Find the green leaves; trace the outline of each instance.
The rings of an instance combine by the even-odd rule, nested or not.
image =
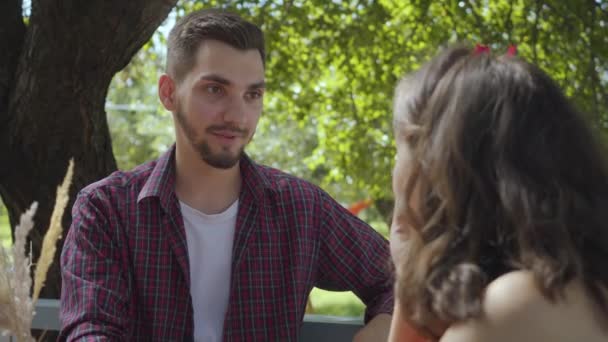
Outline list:
[[[390,177],[394,156],[391,116],[393,87],[400,76],[417,68],[445,44],[458,41],[490,44],[494,53],[503,53],[510,43],[518,44],[519,55],[537,63],[554,77],[598,126],[605,127],[608,117],[608,3],[601,1],[470,0],[466,1],[394,0],[331,1],[323,0],[295,1],[229,1],[213,0],[204,5],[225,8],[239,13],[262,26],[266,33],[268,55],[267,68],[268,89],[264,113],[249,152],[261,162],[275,166],[316,182],[345,203],[364,198],[391,198]],[[119,163],[125,165],[156,154],[153,150],[163,146],[173,138],[168,130],[170,115],[159,110],[153,112],[128,114],[111,114],[112,120],[125,120],[123,133],[114,125],[114,144]],[[157,107],[155,88],[157,76],[162,69],[163,36],[161,31],[116,79],[110,93],[111,100]],[[203,6],[200,2],[182,1],[175,10],[177,16]],[[121,134],[130,134],[129,139],[120,138]],[[123,161],[124,151],[130,151]]]

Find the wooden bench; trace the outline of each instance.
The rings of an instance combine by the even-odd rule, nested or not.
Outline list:
[[[305,342],[330,342],[351,341],[354,335],[363,325],[362,318],[315,315],[306,314],[304,318],[303,324],[300,336],[300,341]],[[31,328],[52,331],[58,331],[60,328],[59,315],[59,301],[52,299],[40,299],[36,305],[36,313]],[[9,337],[0,336],[0,342],[14,341],[16,340]]]

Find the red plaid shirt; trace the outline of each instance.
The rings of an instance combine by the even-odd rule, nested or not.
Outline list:
[[[176,341],[193,340],[193,312],[189,286],[190,276],[185,230],[177,198],[174,192],[174,152],[173,148],[155,161],[143,165],[129,172],[117,172],[81,191],[73,207],[73,221],[61,254],[62,286],[60,316],[62,327],[59,340],[78,341]],[[245,156],[240,163],[243,181],[234,240],[230,298],[224,324],[224,341],[297,341],[308,295],[313,286],[329,290],[352,291],[367,305],[365,319],[392,311],[392,283],[388,265],[389,255],[387,241],[370,227],[351,214],[318,187],[274,169],[256,165]]]

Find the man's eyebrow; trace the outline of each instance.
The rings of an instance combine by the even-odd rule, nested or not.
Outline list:
[[[265,88],[266,84],[265,81],[261,81],[252,84],[247,87],[250,89],[258,89]]]
[[[201,76],[199,80],[204,80],[211,81],[226,85],[230,85],[231,83],[229,80],[221,76],[214,74],[207,74],[209,75],[205,75]]]
[[[201,76],[199,80],[203,81],[203,80],[216,82],[227,86],[233,85],[231,81],[223,77],[216,74],[207,74],[209,75],[205,75]],[[264,80],[250,84],[247,88],[250,89],[256,89],[265,88],[266,84]]]

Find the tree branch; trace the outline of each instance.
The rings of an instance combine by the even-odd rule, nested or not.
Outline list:
[[[0,2],[0,52],[0,89],[0,165],[10,165],[8,162],[10,153],[9,146],[9,101],[14,84],[16,71],[25,35],[26,29],[22,16],[22,0],[5,0]],[[0,168],[0,179],[4,179],[7,166]]]
[[[536,0],[535,3],[534,13],[535,13],[532,30],[532,43],[533,57],[533,61],[536,65],[538,62],[538,48],[539,28],[539,24],[541,13],[543,2],[542,0]]]
[[[600,88],[600,79],[597,72],[596,67],[596,55],[593,46],[594,45],[596,17],[596,10],[595,6],[593,2],[591,2],[591,19],[589,25],[590,30],[589,35],[589,42],[587,48],[589,52],[589,65],[588,76],[591,82],[591,86],[593,94],[593,109],[594,113],[591,115],[595,115],[596,124],[601,126],[602,120],[602,114],[599,108],[600,96],[601,95]]]
[[[509,9],[507,13],[507,15],[505,15],[505,22],[504,20],[505,32],[507,33],[509,42],[510,44],[513,43],[512,38],[513,24],[512,20],[512,16],[514,4],[513,0],[512,2],[509,3]]]
[[[15,76],[15,72],[23,42],[25,34],[26,28],[22,18],[22,0],[5,0],[0,3],[0,51],[4,51],[0,55],[0,128],[6,124],[7,117],[8,101]]]
[[[569,25],[571,21],[575,21],[572,19],[576,19],[584,25],[587,19],[583,17],[571,8],[570,9],[565,1],[562,5],[565,7],[565,11],[562,11],[557,7],[553,4],[548,2],[543,2],[543,6],[545,6],[558,15],[555,17],[561,18],[566,26],[573,26]]]
[[[178,0],[138,0],[124,1],[120,0],[98,1],[91,1],[69,0],[60,2],[39,0],[32,3],[32,22],[52,31],[44,38],[56,40],[59,46],[63,48],[73,48],[73,61],[76,66],[85,68],[89,71],[105,66],[112,66],[112,75],[126,66],[137,51],[147,42],[175,5]],[[65,34],[72,36],[69,40],[72,46],[61,46],[66,41]],[[44,27],[48,23],[52,23],[53,27]]]
[[[85,128],[90,128],[97,132],[106,129],[97,123],[106,121],[103,103],[112,77],[129,63],[133,56],[152,35],[174,6],[177,0],[99,0],[91,1],[71,0],[59,1],[40,0],[32,4],[33,11],[29,20],[29,28],[17,70],[19,77],[16,81],[16,89],[10,101],[11,115],[11,145],[30,150],[44,143],[36,139],[41,135],[45,135],[50,127],[55,127],[57,136],[68,137],[89,132],[73,132],[73,127],[57,127],[50,116],[37,117],[32,109],[22,110],[28,106],[28,96],[39,96],[40,110],[51,110],[52,104],[70,98],[80,104],[80,108],[102,108],[98,111],[79,109],[68,111],[72,119],[85,122]],[[89,93],[93,90],[85,85],[92,82],[106,86],[95,89],[95,95]],[[56,89],[53,98],[45,91],[45,87]],[[95,143],[89,135],[87,142]],[[53,150],[51,154],[63,152]],[[105,145],[99,148],[105,150]]]
[[[474,1],[470,1],[468,2],[470,9],[471,7],[471,12],[474,18],[476,23],[476,27],[479,29],[481,42],[484,43],[491,41],[489,36],[487,36],[484,23],[484,20],[480,13],[480,6],[476,6],[476,2]],[[454,21],[454,18],[453,13],[451,13],[452,17],[452,21]]]

